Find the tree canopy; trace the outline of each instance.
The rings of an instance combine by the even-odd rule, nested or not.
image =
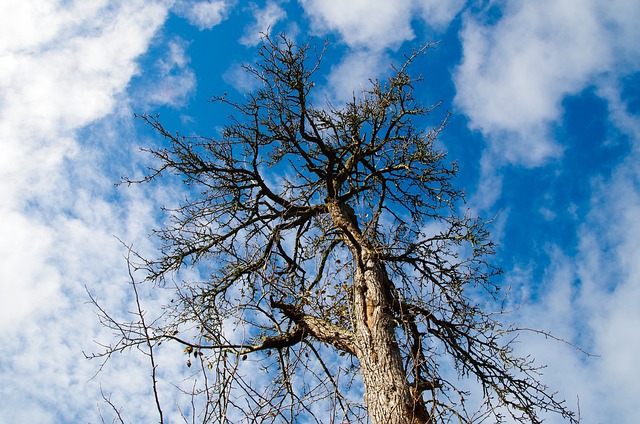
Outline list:
[[[311,42],[300,46],[283,35],[265,39],[256,64],[244,67],[260,84],[240,102],[222,96],[215,99],[234,111],[220,136],[214,138],[176,134],[165,128],[157,116],[141,116],[164,140],[163,145],[149,150],[159,165],[140,182],[150,182],[164,174],[176,174],[190,187],[183,205],[169,210],[170,220],[157,233],[163,244],[159,257],[136,264],[157,284],[186,266],[196,265],[205,278],[201,281],[183,280],[176,283],[177,298],[160,321],[144,322],[142,310],[115,348],[137,345],[153,350],[161,341],[180,343],[188,357],[188,366],[197,365],[206,383],[198,392],[205,400],[202,422],[250,421],[269,422],[325,422],[422,423],[499,421],[508,416],[520,422],[541,422],[540,412],[553,411],[574,422],[574,414],[538,380],[539,367],[529,358],[515,355],[512,344],[520,329],[506,323],[500,307],[501,293],[494,281],[500,271],[489,262],[495,247],[489,236],[488,224],[464,207],[464,192],[455,186],[457,167],[435,143],[450,117],[445,115],[429,128],[425,121],[439,105],[425,107],[414,96],[414,86],[423,79],[412,75],[411,65],[429,49],[429,44],[415,51],[383,81],[375,80],[343,105],[333,105],[323,97],[316,79],[324,51]],[[106,324],[121,329],[121,325],[103,311]]]

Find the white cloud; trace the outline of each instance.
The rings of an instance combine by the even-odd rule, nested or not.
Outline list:
[[[552,264],[539,290],[544,297],[522,309],[520,319],[534,327],[550,330],[556,335],[577,343],[598,357],[589,358],[577,351],[559,344],[547,341],[542,343],[539,337],[526,337],[521,344],[522,351],[531,354],[542,364],[549,364],[543,380],[557,390],[576,408],[576,396],[579,400],[583,422],[628,422],[636,414],[637,400],[640,395],[640,384],[633,371],[640,353],[640,336],[637,329],[640,324],[640,309],[636,306],[640,295],[640,266],[637,259],[640,255],[640,199],[638,188],[639,175],[634,162],[630,160],[621,165],[610,180],[600,182],[592,202],[592,212],[580,231],[579,253],[573,258],[558,251],[552,255]]]
[[[195,26],[201,30],[210,29],[219,24],[228,17],[231,8],[236,1],[220,0],[201,1],[181,0],[174,5],[174,10],[178,15],[186,18],[190,24]]]
[[[640,143],[640,121],[637,115],[632,115],[628,110],[628,106],[622,98],[621,80],[612,79],[602,79],[599,84],[597,95],[606,100],[609,113],[609,118],[613,126],[618,129],[624,134],[628,135],[634,146],[637,149]]]
[[[273,26],[286,17],[286,12],[275,2],[269,0],[263,9],[258,8],[255,4],[250,5],[255,22],[251,25],[245,28],[244,35],[240,38],[239,42],[247,47],[259,45],[264,34],[268,34],[271,30]]]
[[[188,43],[178,37],[166,43],[168,48],[157,60],[151,75],[145,77],[146,82],[136,89],[135,97],[147,107],[162,105],[168,105],[176,107],[184,105],[195,90],[197,85],[195,72],[189,67],[190,59],[187,53]]]
[[[391,2],[384,0],[354,0],[347,2],[340,0],[302,0],[301,2],[307,15],[309,16],[316,31],[322,33],[337,31],[348,46],[378,50],[396,45],[404,41],[414,38],[411,22],[413,7],[410,0],[400,0]]]
[[[232,86],[241,93],[247,93],[259,88],[259,82],[255,76],[245,70],[241,64],[234,64],[226,70],[222,76],[224,81],[228,84]]]
[[[31,0],[12,3],[4,2],[0,5],[0,44],[4,47],[2,52],[28,52],[34,49],[39,50],[48,45],[58,37],[66,37],[83,31],[87,36],[92,31],[96,30],[102,21],[100,18],[111,13],[107,3],[101,0],[93,0],[78,2],[68,2],[62,6],[57,1],[41,0]],[[47,25],[41,25],[46,20]]]
[[[85,361],[82,351],[93,351],[93,338],[108,339],[87,302],[84,285],[98,290],[107,304],[126,306],[127,295],[122,277],[126,272],[121,245],[113,238],[115,234],[145,243],[148,222],[153,220],[149,206],[155,196],[117,194],[112,185],[117,176],[105,174],[105,169],[120,171],[130,165],[132,146],[122,141],[132,137],[129,112],[111,115],[117,123],[111,128],[103,126],[80,130],[122,106],[117,100],[137,70],[135,59],[145,52],[156,31],[164,23],[169,5],[167,1],[103,1],[76,2],[26,1],[0,4],[0,152],[0,198],[0,324],[0,363],[0,416],[12,422],[99,422],[96,406],[100,401],[98,380],[88,382],[99,364]],[[146,371],[136,371],[137,358],[128,358],[128,362],[116,362],[110,372],[121,372],[125,385],[145,376]],[[111,202],[115,196],[122,202],[119,206]],[[110,147],[115,154],[109,156],[104,152]]]
[[[437,0],[419,0],[417,5],[423,18],[428,25],[435,30],[444,30],[462,9],[466,5],[466,0],[457,0],[445,1],[445,2]]]
[[[611,44],[614,56],[619,66],[614,73],[624,72],[631,68],[637,68],[640,58],[640,51],[637,47],[637,41],[640,36],[640,26],[637,25],[637,17],[640,13],[640,3],[632,0],[612,0],[608,1],[603,0],[596,2],[597,13],[603,21],[607,31],[608,40]]]
[[[640,354],[640,310],[637,303],[640,298],[640,214],[640,172],[638,168],[640,139],[640,118],[630,115],[615,86],[611,84],[600,87],[600,94],[609,104],[609,121],[614,124],[617,130],[628,136],[633,146],[630,154],[607,176],[594,177],[590,182],[593,192],[590,202],[590,211],[585,222],[579,227],[577,253],[573,256],[557,247],[551,249],[551,263],[541,284],[531,281],[524,283],[531,287],[536,286],[541,298],[529,302],[521,311],[521,319],[535,327],[552,330],[556,335],[577,343],[588,351],[599,356],[588,358],[576,351],[553,343],[540,343],[540,338],[526,338],[522,344],[523,352],[530,353],[541,362],[550,365],[545,372],[545,380],[550,386],[558,389],[574,406],[576,395],[579,399],[583,422],[628,422],[636,416],[637,400],[640,396],[640,382],[632,371]]]
[[[457,94],[454,102],[470,119],[470,127],[481,131],[493,144],[491,154],[504,156],[509,162],[531,166],[535,166],[561,154],[562,150],[550,135],[550,127],[562,118],[562,101],[565,96],[577,93],[597,82],[599,77],[609,72],[616,74],[624,73],[625,69],[617,66],[630,60],[626,52],[635,49],[633,39],[640,35],[635,26],[631,25],[627,14],[632,12],[629,2],[619,2],[615,5],[595,0],[579,3],[568,0],[554,1],[545,0],[537,2],[507,2],[501,18],[493,25],[484,23],[481,17],[468,13],[464,15],[464,28],[461,34],[464,58],[455,75]],[[634,60],[637,66],[637,53]]]
[[[607,176],[592,180],[591,212],[579,229],[577,255],[557,247],[550,249],[551,264],[541,282],[527,279],[522,284],[523,291],[534,286],[536,292],[519,311],[516,322],[553,331],[556,335],[577,343],[599,357],[588,357],[570,348],[535,336],[523,338],[519,346],[522,353],[531,354],[541,364],[548,364],[543,381],[556,390],[576,409],[578,398],[583,422],[629,422],[635,415],[640,386],[631,371],[640,352],[640,339],[636,330],[640,324],[637,300],[640,296],[640,241],[640,175],[637,168],[640,139],[640,120],[629,113],[621,94],[621,79],[639,68],[640,62],[635,41],[640,34],[628,15],[640,12],[638,2],[545,2],[509,3],[502,17],[493,25],[487,25],[467,12],[462,36],[464,59],[456,74],[457,94],[456,103],[471,118],[471,126],[487,137],[490,146],[483,154],[480,189],[474,199],[485,209],[491,207],[500,194],[500,174],[495,171],[507,163],[529,166],[539,165],[562,153],[562,146],[554,140],[550,129],[562,119],[562,99],[594,85],[596,94],[606,101],[609,115],[603,118],[618,131],[626,134],[633,145],[630,155]],[[551,220],[554,211],[540,210]],[[548,422],[556,422],[558,417],[548,416]]]
[[[364,89],[370,88],[371,84],[369,79],[378,77],[382,74],[391,70],[390,61],[386,62],[384,60],[389,58],[384,54],[379,52],[373,52],[366,50],[358,50],[348,52],[339,63],[331,68],[327,80],[327,91],[317,98],[318,104],[323,104],[326,96],[335,106],[339,107],[345,102],[352,100],[354,96],[359,97]]]
[[[483,154],[480,160],[480,172],[481,178],[470,202],[473,206],[473,208],[480,211],[485,210],[489,210],[499,198],[502,192],[503,182],[503,175],[495,170],[504,165],[503,159],[491,154]]]

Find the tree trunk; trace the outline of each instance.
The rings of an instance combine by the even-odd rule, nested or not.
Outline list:
[[[345,243],[349,246],[356,266],[356,272],[353,284],[353,303],[356,355],[359,361],[365,389],[365,401],[372,424],[427,424],[431,422],[420,393],[413,391],[408,381],[402,362],[402,356],[396,340],[393,313],[393,299],[391,293],[391,284],[384,266],[361,233],[352,209],[346,204],[339,201],[329,201],[326,206],[336,226],[341,229]]]
[[[354,284],[354,304],[357,357],[359,361],[366,391],[365,401],[372,424],[409,424],[430,423],[429,417],[420,394],[413,391],[407,379],[395,334],[395,326],[392,313],[392,301],[388,277],[383,265],[371,254],[361,251],[361,258]]]

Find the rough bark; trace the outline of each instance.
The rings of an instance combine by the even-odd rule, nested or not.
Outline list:
[[[416,424],[430,422],[420,395],[415,399],[405,373],[400,350],[396,340],[393,317],[391,313],[392,299],[389,298],[388,281],[384,267],[368,252],[364,252],[362,267],[357,273],[354,297],[354,308],[356,320],[356,340],[357,356],[361,366],[361,372],[366,390],[365,399],[372,423]]]
[[[401,352],[396,339],[393,310],[394,302],[391,292],[392,283],[389,279],[383,263],[379,260],[374,249],[360,231],[353,214],[348,205],[337,201],[328,203],[328,209],[336,226],[341,229],[344,241],[348,245],[356,264],[356,271],[353,286],[353,297],[352,302],[355,333],[354,337],[355,353],[359,362],[365,388],[364,400],[372,423],[407,424],[429,423],[430,419],[420,393],[413,391],[403,366]]]

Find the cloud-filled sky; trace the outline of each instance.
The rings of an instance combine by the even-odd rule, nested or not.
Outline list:
[[[150,160],[138,148],[158,142],[133,113],[158,113],[177,130],[213,136],[226,121],[207,100],[218,94],[239,95],[252,84],[239,65],[254,60],[262,31],[285,32],[302,41],[311,36],[332,41],[325,63],[324,93],[336,103],[348,98],[372,77],[383,77],[402,54],[425,42],[441,41],[422,64],[425,81],[418,93],[427,104],[443,100],[442,112],[452,111],[452,122],[439,141],[461,168],[459,183],[467,189],[468,206],[487,219],[497,215],[492,233],[500,246],[495,260],[505,271],[504,284],[512,287],[513,304],[522,304],[511,317],[523,325],[549,330],[599,356],[588,357],[562,344],[524,336],[518,348],[547,364],[543,380],[560,392],[574,410],[578,402],[583,423],[634,423],[640,390],[635,363],[640,354],[640,30],[640,2],[633,0],[443,1],[429,0],[294,0],[245,2],[238,0],[102,0],[80,1],[27,0],[0,3],[0,352],[0,423],[41,423],[112,422],[115,413],[102,398],[101,392],[120,408],[125,422],[155,422],[146,358],[135,351],[116,356],[96,375],[101,363],[84,357],[112,339],[111,333],[100,326],[87,290],[108,309],[126,315],[133,307],[122,240],[143,252],[154,252],[154,240],[147,235],[158,225],[158,208],[179,196],[180,187],[159,185],[139,187],[113,186],[123,176],[138,176]],[[182,357],[166,352],[166,381],[186,375]],[[144,294],[150,305],[159,304],[171,294],[152,289]],[[168,398],[176,394],[169,382],[159,390]],[[178,409],[169,413],[169,422],[180,422]]]

